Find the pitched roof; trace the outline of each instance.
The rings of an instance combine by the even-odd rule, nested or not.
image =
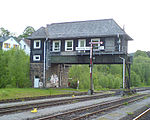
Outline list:
[[[7,40],[13,36],[2,36],[4,37],[0,37],[0,42],[3,42]]]
[[[45,27],[42,27],[40,28],[36,31],[32,33],[33,34],[26,39],[35,39],[46,38],[46,34]]]
[[[30,45],[30,40],[26,39],[24,39],[24,41],[29,47]]]
[[[30,39],[36,39],[45,38],[47,37],[51,39],[71,38],[75,38],[90,37],[100,37],[111,36],[115,36],[119,34],[120,35],[124,36],[124,39],[128,40],[132,40],[132,38],[128,35],[126,33],[113,19],[104,19],[102,20],[98,20],[82,21],[70,22],[58,23],[48,24],[46,28],[44,27],[39,28],[38,30],[33,33],[32,34],[32,35],[27,38]]]
[[[47,26],[48,33],[48,37],[52,39],[66,38],[83,37],[97,37],[119,35],[123,35],[125,36],[127,40],[132,40],[132,38],[126,34],[124,30],[112,19],[102,19],[104,20],[99,20],[81,21],[73,22],[59,23],[55,23],[48,25]]]

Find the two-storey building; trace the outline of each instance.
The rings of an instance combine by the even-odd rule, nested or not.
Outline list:
[[[29,38],[31,41],[31,51],[30,58],[31,62],[30,66],[31,79],[33,82],[33,86],[36,87],[44,86],[47,87],[54,87],[56,86],[63,87],[67,86],[68,74],[68,67],[66,67],[66,64],[89,64],[90,62],[89,53],[90,55],[90,42],[99,42],[99,44],[93,45],[94,64],[122,64],[122,59],[119,58],[121,57],[125,58],[128,62],[128,41],[133,39],[112,19],[106,19],[102,20],[79,21],[75,22],[55,23],[45,26],[47,27],[42,27],[33,33]]]

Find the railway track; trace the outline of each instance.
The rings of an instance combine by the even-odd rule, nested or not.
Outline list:
[[[114,93],[110,93],[112,94],[105,94],[89,96],[82,97],[72,98],[57,100],[41,102],[32,103],[17,105],[10,106],[0,107],[0,116],[7,114],[25,111],[30,110],[32,110],[32,108],[37,108],[39,109],[48,107],[61,105],[74,103],[84,101],[95,99],[101,99],[99,98],[109,97],[114,95]]]
[[[53,120],[78,120],[87,119],[92,116],[94,115],[98,116],[103,113],[103,112],[108,111],[121,106],[137,101],[144,98],[144,97],[148,95],[137,95],[135,96],[130,97],[126,98],[123,98],[116,100],[106,102],[93,105],[92,105],[85,107],[80,108],[71,110],[64,112],[52,115],[46,116],[39,118],[34,118],[37,120],[50,120],[48,119]]]
[[[134,120],[149,120],[150,118],[150,108],[149,108],[142,113],[133,119]]]

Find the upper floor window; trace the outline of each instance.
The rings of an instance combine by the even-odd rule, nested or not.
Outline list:
[[[95,38],[90,40],[92,41],[90,42],[100,42],[97,44],[93,44],[93,49],[96,50],[104,50],[104,41],[100,41],[100,38]]]
[[[66,40],[65,43],[65,51],[73,51],[73,40]]]
[[[41,41],[39,40],[34,40],[34,48],[40,48],[41,46]]]
[[[4,43],[4,48],[11,48],[11,45],[8,43]]]
[[[86,47],[86,40],[84,39],[79,39],[78,42],[78,47]]]
[[[61,41],[60,40],[58,41],[53,41],[53,51],[57,52],[60,51],[61,45]]]
[[[33,57],[33,61],[40,61],[40,55],[34,55]]]
[[[93,49],[98,50],[100,46],[100,44],[93,44]],[[93,38],[95,39],[91,39],[91,42],[100,42],[100,38]]]

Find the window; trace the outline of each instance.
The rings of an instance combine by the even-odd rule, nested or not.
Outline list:
[[[11,48],[10,44],[8,43],[4,43],[4,48]]]
[[[60,51],[61,45],[61,41],[60,40],[58,41],[53,41],[53,51],[57,52]]]
[[[19,45],[13,44],[13,48],[17,48],[18,46]]]
[[[96,50],[104,50],[104,41],[100,41],[100,38],[95,38],[90,40],[92,41],[90,42],[101,42],[98,44],[93,44],[93,49]]]
[[[33,57],[33,61],[40,61],[40,55],[34,55]]]
[[[78,42],[78,47],[86,47],[86,40],[84,39],[79,39]]]
[[[66,40],[65,43],[65,51],[73,51],[73,40]]]
[[[100,46],[100,44],[93,44],[93,49],[98,50]],[[91,39],[91,42],[100,42],[100,38],[94,38],[96,39]]]
[[[35,40],[34,43],[34,48],[40,48],[41,46],[41,41],[39,40]]]
[[[26,50],[26,45],[24,45],[24,50]]]

